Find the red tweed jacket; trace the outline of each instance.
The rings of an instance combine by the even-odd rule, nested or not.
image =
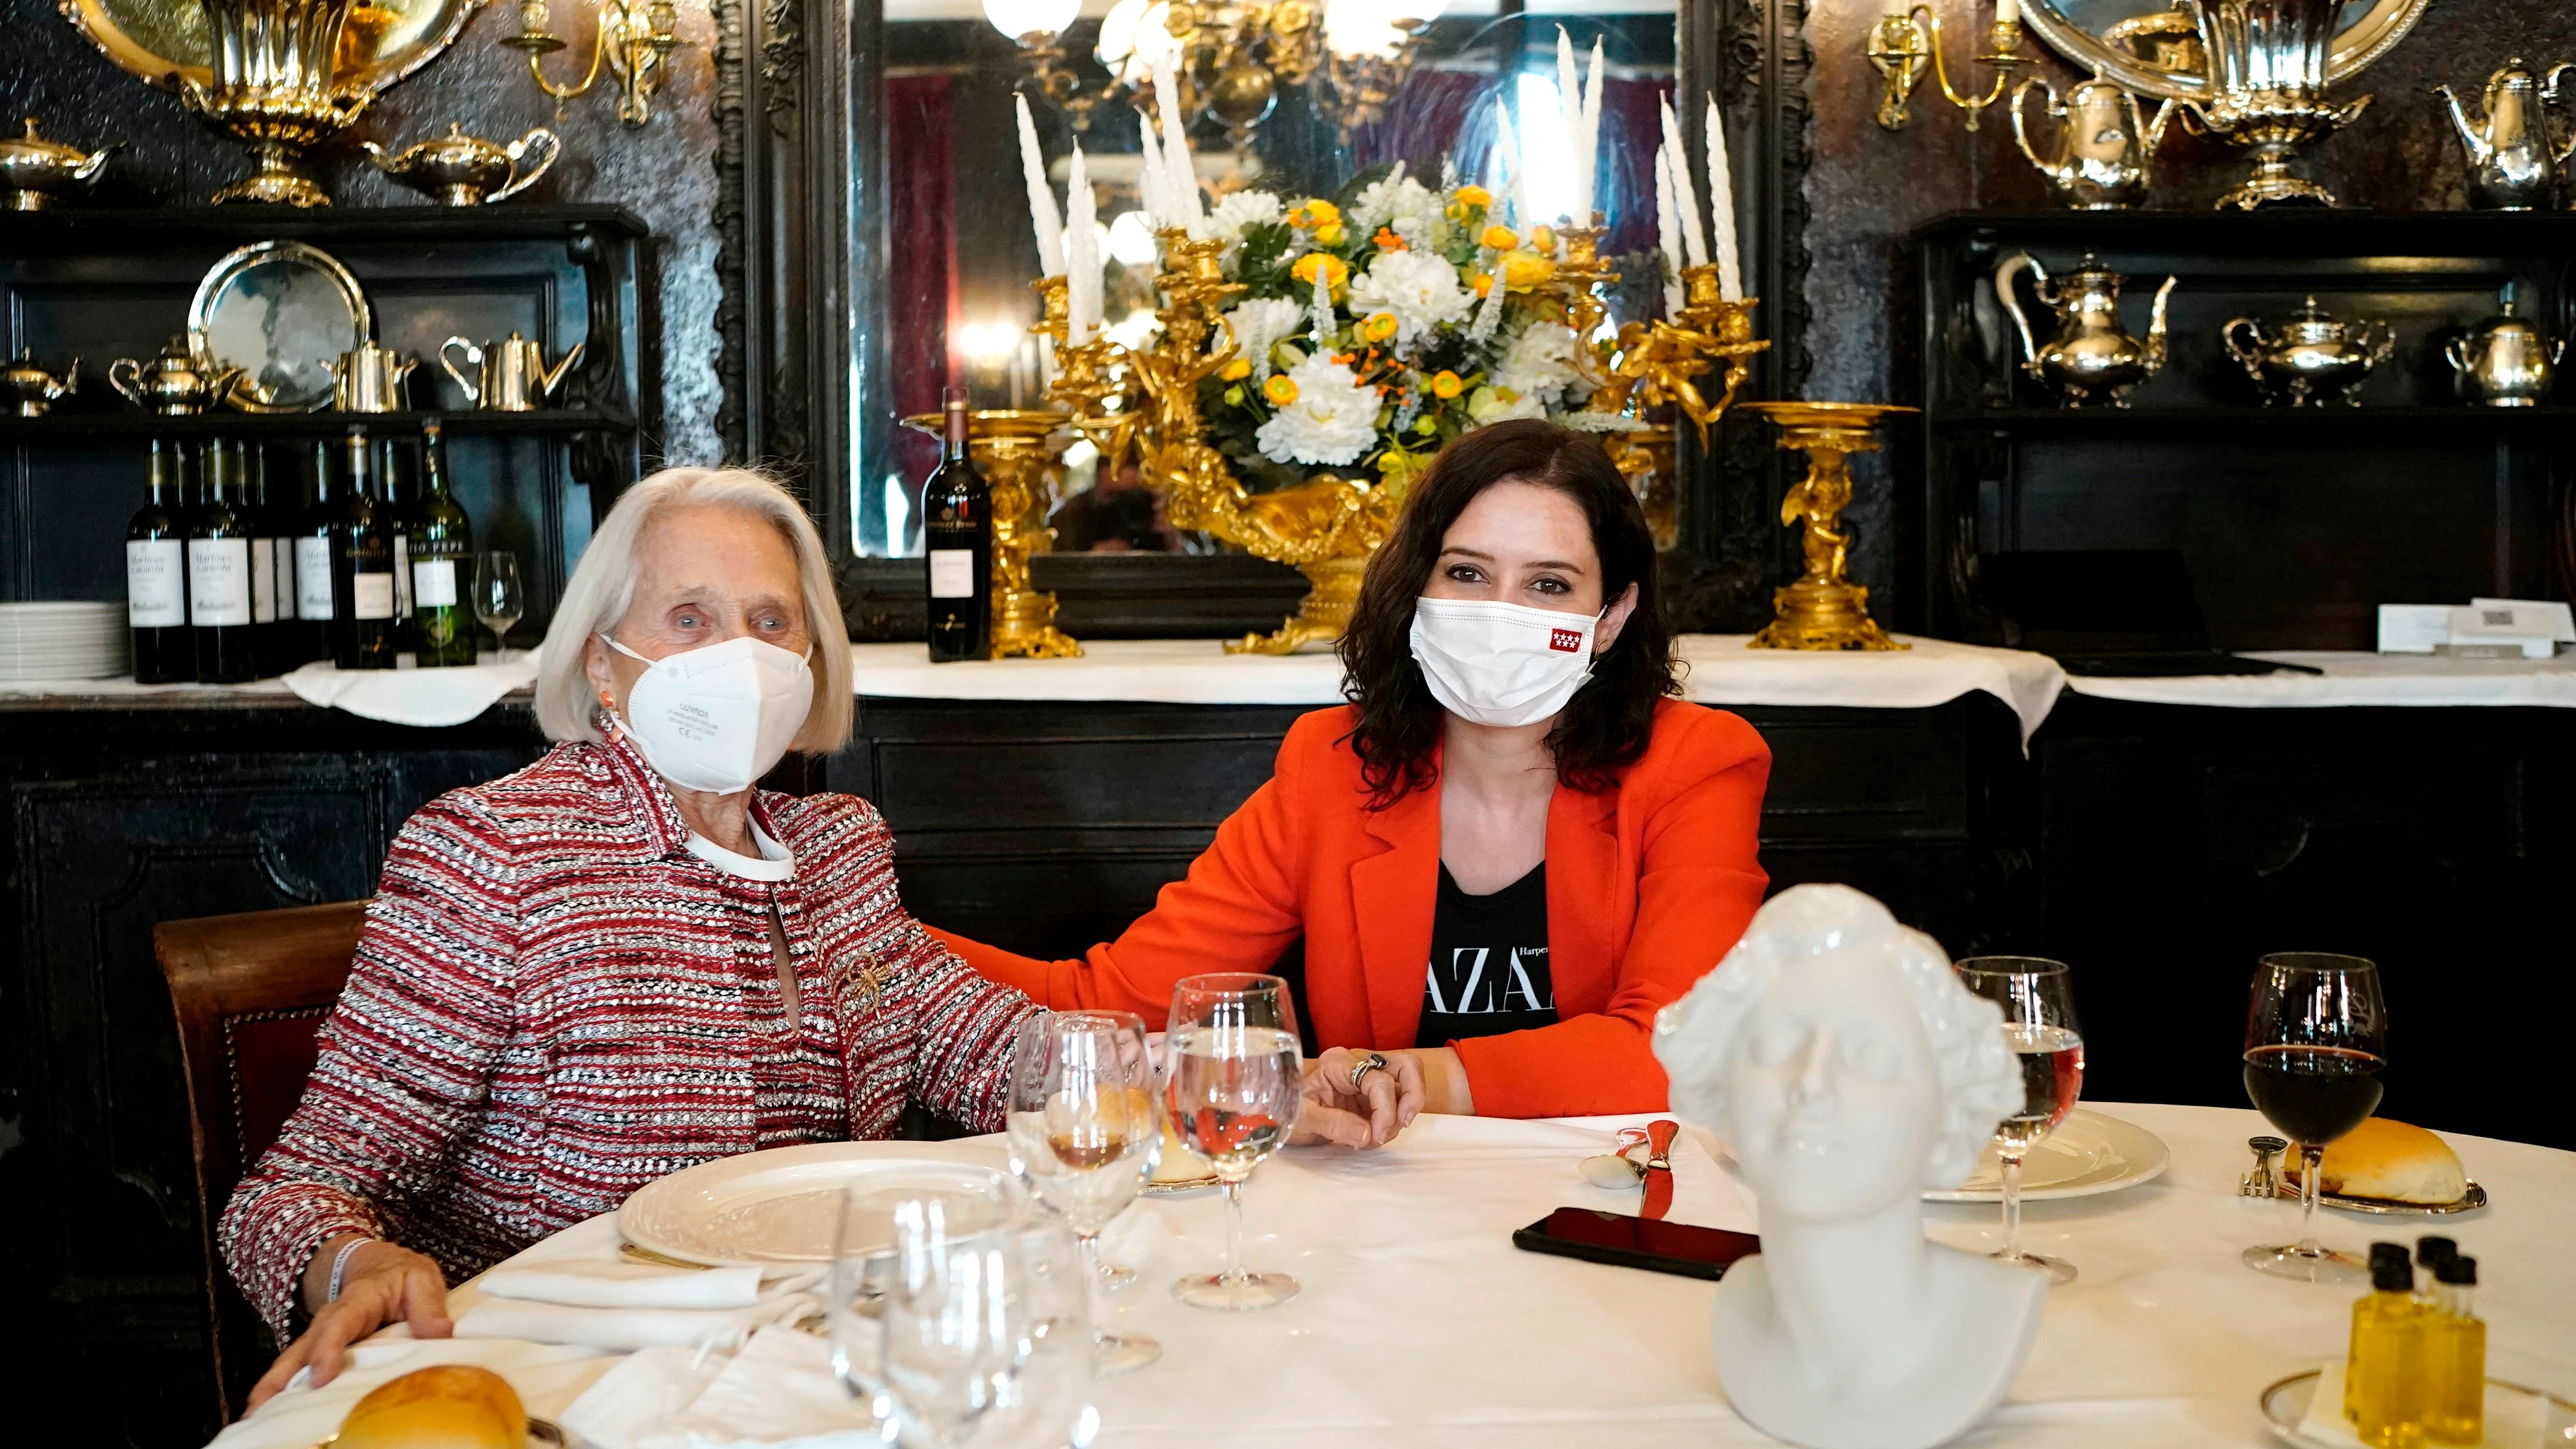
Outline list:
[[[562,744],[523,772],[439,798],[411,817],[392,846],[345,991],[320,1034],[317,1068],[280,1138],[239,1185],[220,1223],[223,1253],[248,1299],[272,1325],[285,1322],[301,1269],[326,1237],[358,1231],[427,1252],[456,1280],[621,1202],[649,1180],[712,1158],[796,1142],[885,1136],[910,1098],[986,1131],[1002,1127],[1011,1036],[1032,1007],[1021,993],[981,979],[906,914],[898,897],[888,828],[873,807],[850,795],[756,796],[754,819],[795,857],[793,880],[769,883],[720,872],[686,850],[688,832],[660,779],[628,744]],[[786,1020],[769,931],[774,902],[798,973],[801,1021]]]

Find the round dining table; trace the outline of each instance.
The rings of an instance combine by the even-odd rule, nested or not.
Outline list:
[[[1562,1204],[1634,1211],[1636,1191],[1591,1186],[1579,1166],[1640,1117],[1522,1121],[1425,1117],[1380,1151],[1294,1148],[1264,1163],[1247,1188],[1250,1266],[1292,1272],[1304,1290],[1285,1306],[1249,1313],[1208,1312],[1179,1303],[1167,1289],[1184,1272],[1207,1272],[1223,1253],[1223,1203],[1212,1193],[1139,1200],[1103,1239],[1110,1256],[1140,1269],[1138,1284],[1101,1299],[1113,1327],[1159,1338],[1163,1357],[1140,1372],[1092,1385],[1104,1449],[1221,1445],[1598,1449],[1774,1443],[1732,1411],[1709,1358],[1712,1282],[1520,1251],[1511,1236]],[[2286,1282],[2247,1269],[2240,1250],[2296,1236],[2296,1204],[2240,1195],[2249,1137],[2271,1130],[2250,1110],[2142,1104],[2087,1104],[2162,1139],[2171,1156],[2158,1177],[2098,1195],[2028,1203],[2024,1246],[2075,1263],[2079,1277],[2050,1291],[2037,1343],[2005,1402],[1958,1443],[1980,1446],[2251,1446],[2272,1443],[2259,1403],[2267,1385],[2341,1359],[2358,1286]],[[2318,1234],[2336,1248],[2442,1233],[2480,1260],[2479,1312],[2489,1324],[2489,1376],[2576,1398],[2576,1153],[2461,1135],[2447,1136],[2490,1205],[2455,1217],[2373,1216],[2321,1210]],[[613,1353],[494,1340],[408,1341],[398,1332],[359,1346],[351,1370],[325,1389],[293,1389],[219,1435],[219,1449],[306,1449],[332,1430],[359,1392],[396,1374],[434,1362],[484,1362],[514,1380],[534,1413],[559,1416],[617,1364]],[[1696,1133],[1676,1150],[1673,1221],[1753,1228],[1758,1205]],[[1941,1243],[1984,1252],[2000,1241],[1992,1204],[1926,1203],[1928,1232]],[[513,1263],[619,1255],[616,1217],[609,1214],[532,1246]],[[1003,1165],[1000,1138],[856,1145],[867,1154]],[[455,1291],[460,1314],[479,1297],[471,1282]]]

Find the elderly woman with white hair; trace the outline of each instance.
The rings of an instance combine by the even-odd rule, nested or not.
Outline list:
[[[233,1276],[283,1340],[294,1318],[311,1318],[251,1395],[257,1405],[308,1362],[318,1383],[337,1373],[345,1345],[389,1322],[443,1336],[446,1284],[617,1205],[642,1184],[691,1164],[763,1147],[888,1136],[908,1100],[988,1131],[1003,1125],[1010,1044],[1031,1003],[977,976],[906,914],[897,895],[888,828],[872,806],[846,794],[792,798],[752,788],[789,748],[828,752],[849,738],[852,710],[847,640],[816,529],[792,496],[752,471],[672,469],[641,481],[620,500],[582,557],[548,633],[537,690],[538,722],[557,745],[524,771],[431,801],[393,842],[344,993],[318,1037],[319,1058],[297,1111],[230,1200],[219,1234]]]

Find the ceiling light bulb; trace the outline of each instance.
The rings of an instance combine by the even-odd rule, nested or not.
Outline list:
[[[1080,0],[983,0],[983,8],[987,19],[998,31],[1016,41],[1035,35],[1057,35],[1073,22],[1079,10]]]
[[[1131,209],[1115,217],[1109,227],[1107,242],[1109,254],[1125,267],[1149,266],[1157,259],[1158,248],[1151,224],[1145,212]]]

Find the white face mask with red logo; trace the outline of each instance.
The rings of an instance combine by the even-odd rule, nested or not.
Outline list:
[[[1471,722],[1495,727],[1515,727],[1535,723],[1557,714],[1589,678],[1593,660],[1593,638],[1600,616],[1589,617],[1502,602],[1418,599],[1410,639],[1411,650],[1434,697],[1447,710]]]

